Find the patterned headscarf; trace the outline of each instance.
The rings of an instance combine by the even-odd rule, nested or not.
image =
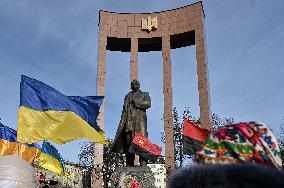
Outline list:
[[[276,140],[272,132],[268,128],[265,124],[256,122],[248,122],[246,123],[231,124],[224,127],[219,128],[215,133],[210,134],[210,137],[206,139],[200,150],[197,152],[195,157],[199,162],[207,164],[220,163],[246,163],[246,162],[263,164],[265,165],[269,165],[276,168],[282,168],[282,162],[280,156],[280,150]]]

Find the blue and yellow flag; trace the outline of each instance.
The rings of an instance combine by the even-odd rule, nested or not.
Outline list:
[[[66,171],[65,167],[64,166],[64,162],[61,156],[58,151],[53,145],[46,141],[44,141],[42,145],[40,158],[39,162],[39,166],[46,169],[58,174],[60,174],[64,176],[68,176],[69,175]]]
[[[58,144],[63,144],[70,141],[83,138],[86,138],[90,141],[103,144],[109,144],[109,141],[105,139],[104,133],[98,126],[96,122],[99,113],[99,109],[104,97],[100,96],[84,97],[74,97],[76,96],[69,97],[64,95],[55,89],[44,83],[26,76],[21,76],[21,90],[20,105],[18,117],[18,141],[29,143],[33,143],[44,140],[48,140]]]
[[[29,163],[31,163],[33,162],[35,158],[39,157],[41,152],[40,152],[39,148],[40,148],[38,144],[31,144],[19,143],[17,140],[17,132],[14,130],[6,126],[4,126],[1,122],[0,125],[0,156],[10,155],[15,154],[17,154]]]

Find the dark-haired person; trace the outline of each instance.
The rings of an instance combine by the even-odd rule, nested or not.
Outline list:
[[[282,162],[280,156],[280,150],[277,142],[272,132],[265,124],[257,122],[241,122],[243,123],[231,124],[220,128],[215,132],[210,134],[195,156],[195,161],[192,167],[177,170],[171,178],[170,187],[173,188],[191,187],[196,188],[222,187],[226,188],[239,187],[284,187],[284,172],[281,170],[282,166]]]

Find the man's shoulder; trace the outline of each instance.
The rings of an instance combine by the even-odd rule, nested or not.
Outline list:
[[[149,92],[142,92],[143,95],[149,95]]]
[[[131,91],[129,92],[124,96],[127,97],[129,96],[132,95],[132,92]]]
[[[132,92],[130,92],[126,94],[124,98],[125,100],[130,97],[132,96]]]

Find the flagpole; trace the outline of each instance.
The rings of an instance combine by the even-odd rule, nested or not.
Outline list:
[[[17,151],[19,158],[20,156],[20,144],[21,143],[17,142],[17,147],[18,153]]]

